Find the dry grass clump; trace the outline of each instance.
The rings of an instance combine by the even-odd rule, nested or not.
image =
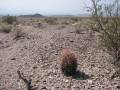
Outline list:
[[[54,18],[48,17],[44,19],[45,22],[52,25],[57,24],[56,20],[57,22],[57,18]]]
[[[71,23],[68,21],[63,21],[62,24],[65,25],[69,25]]]
[[[10,33],[12,30],[12,26],[10,26],[12,25],[2,24],[0,28],[0,32],[6,33]]]
[[[26,35],[21,29],[17,28],[15,28],[14,31],[14,39],[18,40],[23,37],[27,36]]]
[[[76,27],[75,33],[80,34],[81,34],[80,27]]]
[[[77,17],[72,17],[71,19],[73,24],[74,23],[75,23],[79,21],[79,18]]]
[[[75,33],[80,34],[81,34],[81,24],[77,23],[75,23],[71,25],[75,27]]]
[[[63,49],[61,52],[61,58],[60,56],[61,62],[61,69],[64,75],[65,74],[67,76],[71,76],[75,74],[76,73],[77,65],[77,61],[75,56],[73,52],[69,49]]]
[[[38,27],[42,27],[42,23],[40,21],[37,25]]]

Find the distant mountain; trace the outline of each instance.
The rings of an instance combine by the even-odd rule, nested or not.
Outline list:
[[[26,17],[30,18],[34,17],[38,18],[36,17],[43,17],[43,15],[39,14],[35,14],[33,15],[21,15],[18,17]]]

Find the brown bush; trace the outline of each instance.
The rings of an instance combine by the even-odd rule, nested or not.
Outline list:
[[[76,73],[77,65],[77,61],[73,52],[69,49],[63,49],[61,52],[61,57],[60,55],[61,63],[61,69],[63,73],[67,76],[70,76],[75,74]]]
[[[2,26],[1,24],[0,32],[6,33],[10,33],[12,30],[12,26],[11,25],[3,24]]]
[[[57,18],[48,17],[44,19],[45,22],[52,25],[57,24]]]
[[[15,28],[14,31],[14,39],[19,40],[20,38],[24,38],[26,36],[26,32],[25,34],[20,28]]]

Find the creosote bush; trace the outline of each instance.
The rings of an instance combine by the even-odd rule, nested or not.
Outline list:
[[[69,49],[63,49],[61,52],[61,58],[60,56],[61,62],[61,70],[63,73],[64,74],[67,76],[71,76],[75,74],[76,73],[77,65],[77,61],[73,52]]]
[[[112,62],[113,62],[113,64],[117,67],[118,71],[120,68],[120,64],[119,66],[120,60],[120,5],[119,0],[113,0],[115,1],[111,4],[101,4],[101,0],[91,0],[92,2],[92,7],[89,7],[89,10],[87,11],[91,12],[92,15],[92,19],[91,28],[96,31],[100,33],[100,37],[102,45],[105,47],[106,47],[106,48],[110,55],[114,58]]]
[[[9,24],[13,24],[12,23],[17,21],[16,16],[3,16],[2,18],[2,22]]]
[[[0,26],[1,27],[0,30],[0,32],[6,33],[10,33],[12,30],[12,26],[11,25],[3,24]]]
[[[57,24],[56,20],[57,22],[57,18],[48,17],[44,19],[46,23],[53,25],[53,24]]]

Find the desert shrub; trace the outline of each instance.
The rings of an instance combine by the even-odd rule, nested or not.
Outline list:
[[[112,62],[113,62],[113,64],[118,68],[116,69],[120,69],[120,65],[117,64],[120,62],[120,7],[119,0],[114,0],[113,4],[99,4],[101,3],[100,1],[102,0],[91,0],[92,2],[92,7],[89,7],[89,10],[92,14],[92,21],[91,25],[92,29],[100,33],[100,37],[102,45],[105,46],[110,55],[112,55],[113,59],[114,58]]]
[[[43,26],[42,25],[42,23],[40,22],[36,25],[39,27]]]
[[[80,29],[77,29],[74,31],[78,34],[80,34],[81,33]]]
[[[74,22],[78,22],[80,20],[76,17],[74,17],[70,19]]]
[[[68,49],[63,49],[61,53],[61,69],[63,73],[67,76],[70,76],[75,74],[76,73],[77,65],[77,61],[74,54]]]
[[[75,28],[75,33],[80,34],[81,34],[81,25],[76,25]]]
[[[71,23],[67,21],[63,21],[62,24],[67,25],[69,25]]]
[[[12,23],[17,21],[16,18],[16,16],[6,16],[2,17],[2,22],[9,23],[7,24],[12,24]]]
[[[2,23],[0,30],[1,32],[6,33],[10,33],[12,30],[12,26],[11,25],[3,24]]]
[[[57,19],[58,18],[54,18],[48,17],[44,19],[46,23],[51,24],[58,24],[56,23]]]
[[[27,36],[26,35],[21,29],[17,28],[15,28],[14,31],[14,39],[18,40],[23,37]]]

